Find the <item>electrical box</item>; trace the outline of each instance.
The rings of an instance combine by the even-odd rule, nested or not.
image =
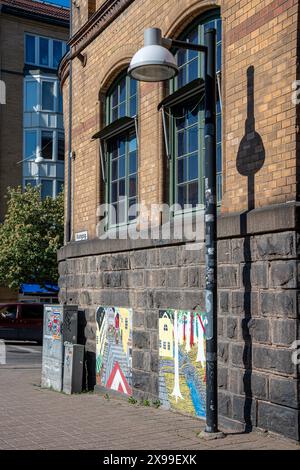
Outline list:
[[[62,391],[63,352],[63,340],[62,335],[63,313],[63,306],[59,305],[46,305],[44,307],[43,332],[42,372],[41,386],[47,388],[51,388],[56,391]]]
[[[63,386],[64,347],[63,327],[65,316],[69,316],[71,312],[78,311],[78,306],[70,305],[44,304],[43,334],[42,370],[41,384],[43,388],[50,388],[56,391],[61,391]]]
[[[85,345],[85,328],[86,324],[85,311],[82,309],[80,309],[76,306],[65,306],[63,325],[63,342],[66,342],[74,344],[78,344]]]
[[[63,386],[63,392],[67,394],[78,393],[82,392],[82,376],[83,372],[84,352],[84,347],[85,346],[66,342],[64,344],[65,350],[64,363]]]
[[[64,344],[66,342],[70,343],[77,344],[78,330],[78,307],[76,306],[65,306],[64,316],[63,321],[63,340]]]

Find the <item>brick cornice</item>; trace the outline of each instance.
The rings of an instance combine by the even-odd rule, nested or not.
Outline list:
[[[135,0],[106,0],[93,16],[73,35],[69,42],[72,49],[71,59],[75,57],[84,49],[125,9]]]
[[[108,25],[116,19],[134,0],[106,0],[102,5],[90,19],[73,35],[68,44],[70,45],[71,51],[62,60],[59,66],[58,73],[62,86],[68,75],[69,71],[69,62],[78,56],[101,32],[106,29]]]
[[[247,212],[218,215],[218,240],[237,238],[248,236],[267,234],[276,232],[299,231],[300,213],[300,203],[293,202],[267,206],[259,208]],[[183,237],[179,239],[171,236],[170,239],[159,238],[155,239],[151,238],[151,231],[148,237],[145,236],[137,239],[123,238],[108,239],[104,240],[96,238],[80,242],[73,241],[58,250],[58,262],[71,258],[128,251],[174,245],[180,245],[195,241],[190,239],[188,240]],[[174,221],[171,224],[171,234],[174,227]]]

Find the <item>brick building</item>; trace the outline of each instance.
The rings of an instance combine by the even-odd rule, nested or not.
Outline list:
[[[192,225],[197,216],[203,220],[203,105],[200,94],[203,60],[196,53],[174,50],[180,70],[178,77],[169,83],[135,83],[125,74],[132,56],[143,45],[143,29],[152,26],[162,28],[163,36],[201,42],[206,27],[215,26],[217,34],[218,102],[217,106],[218,264],[219,415],[222,425],[250,430],[256,426],[299,440],[299,372],[292,360],[291,344],[299,337],[299,227],[298,204],[299,197],[298,110],[292,99],[293,84],[298,77],[299,31],[299,6],[297,0],[157,0],[78,1],[73,7],[73,29],[69,55],[60,66],[64,106],[68,106],[71,70],[72,126],[70,151],[74,157],[66,168],[71,182],[66,201],[70,229],[65,246],[59,251],[60,287],[60,302],[79,305],[86,311],[86,348],[101,359],[100,369],[107,368],[107,342],[98,352],[97,331],[103,332],[103,318],[107,315],[109,325],[123,341],[132,310],[132,335],[126,335],[127,375],[120,374],[116,365],[106,385],[119,378],[117,389],[131,392],[138,397],[158,398],[169,406],[201,416],[205,414],[194,400],[201,401],[201,386],[205,385],[202,367],[206,355],[201,349],[201,326],[205,332],[204,271],[204,241],[172,236],[140,237],[136,239],[127,235],[131,228],[142,229],[146,227],[146,210],[153,204],[179,204],[169,217],[173,228],[186,216]],[[109,215],[103,226],[98,206],[109,202],[116,211],[116,216]],[[145,206],[137,219],[131,209],[137,201]],[[196,339],[198,343],[196,366],[191,363]],[[153,221],[158,227],[164,218],[155,211]],[[171,389],[173,364],[177,391]],[[179,366],[173,363],[179,341]],[[116,239],[102,237],[115,230]],[[70,115],[65,113],[65,127],[67,132]],[[182,210],[185,203],[191,204],[188,211]],[[125,211],[120,210],[125,195]],[[158,112],[159,104],[165,111]]]
[[[62,56],[66,51],[66,44],[69,34],[69,9],[31,0],[0,0],[0,55],[1,65],[0,78],[6,89],[6,104],[0,107],[0,221],[4,218],[6,208],[4,196],[8,186],[41,184],[43,195],[55,195],[60,189],[64,179],[64,134],[62,112],[62,102],[57,74],[57,68]],[[37,157],[42,157],[40,168],[35,161]]]
[[[62,111],[62,101],[57,73],[58,64],[66,50],[66,43],[69,36],[69,9],[31,0],[0,0],[0,82],[5,93],[5,104],[0,104],[0,223],[4,219],[6,208],[5,196],[8,186],[31,185],[41,184],[42,196],[54,196],[61,190],[64,179],[64,135]],[[4,301],[15,300],[17,293],[5,288],[0,288],[0,299]],[[40,157],[40,163],[37,163],[36,157]]]

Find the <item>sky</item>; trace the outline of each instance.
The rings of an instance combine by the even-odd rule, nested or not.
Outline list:
[[[45,0],[47,3],[51,3],[62,6],[69,7],[70,5],[70,0]]]

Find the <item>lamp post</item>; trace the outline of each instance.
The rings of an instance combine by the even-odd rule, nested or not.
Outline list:
[[[205,248],[206,278],[205,304],[208,323],[206,329],[206,432],[210,436],[219,434],[218,429],[217,373],[217,217],[216,194],[216,29],[209,29],[205,34],[205,45],[191,43],[162,37],[161,30],[157,28],[147,28],[144,33],[144,46],[133,56],[127,73],[133,78],[140,81],[153,82],[168,80],[178,75],[178,67],[174,56],[170,51],[171,47],[194,50],[205,54]]]

